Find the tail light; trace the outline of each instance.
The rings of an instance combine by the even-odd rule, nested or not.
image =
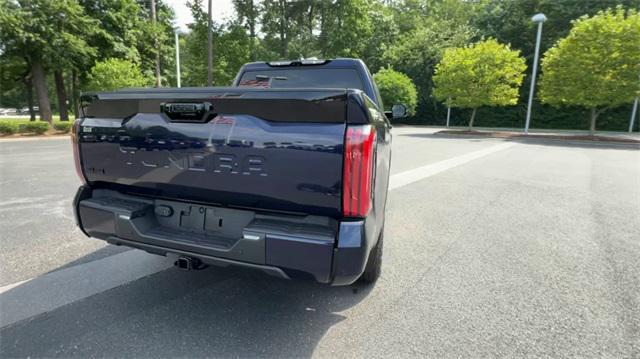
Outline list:
[[[372,195],[372,187],[374,164],[374,147],[376,135],[374,126],[369,125],[351,126],[347,127],[345,142],[343,178],[343,215],[347,217],[366,217],[371,207]]]
[[[83,174],[80,160],[79,145],[79,130],[81,119],[76,119],[72,127],[72,134],[71,134],[73,153],[74,161],[76,173],[83,184],[86,184],[86,179]]]

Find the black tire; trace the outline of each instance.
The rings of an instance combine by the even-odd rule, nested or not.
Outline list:
[[[364,271],[360,278],[360,281],[367,284],[371,284],[375,283],[381,274],[382,266],[383,242],[383,237],[384,229],[382,229],[379,238],[376,245],[372,250],[370,254]]]

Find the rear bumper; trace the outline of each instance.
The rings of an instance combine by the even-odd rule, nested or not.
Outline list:
[[[368,241],[366,220],[353,222],[342,222],[320,217],[293,218],[289,216],[262,215],[251,211],[230,209],[196,204],[151,199],[124,195],[112,191],[94,190],[87,186],[81,186],[75,196],[74,211],[78,226],[88,236],[104,240],[115,245],[123,245],[144,250],[153,254],[166,255],[170,253],[197,258],[208,264],[219,265],[237,265],[260,270],[272,275],[287,279],[293,277],[313,277],[317,282],[335,285],[348,285],[358,279],[363,272],[372,244]]]

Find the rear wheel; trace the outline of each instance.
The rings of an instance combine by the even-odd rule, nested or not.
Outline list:
[[[382,229],[378,240],[375,246],[372,250],[370,254],[364,271],[361,277],[360,276],[360,281],[368,284],[375,283],[381,274],[382,257],[383,249],[383,237],[384,229]]]

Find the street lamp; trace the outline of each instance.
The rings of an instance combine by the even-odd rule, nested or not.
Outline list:
[[[447,114],[446,123],[446,127],[449,128],[450,124],[450,119],[451,109],[450,102],[450,98],[448,99],[447,108]]]
[[[180,88],[181,86],[181,79],[180,64],[180,60],[179,39],[180,29],[181,28],[178,27],[174,28],[175,40],[175,53],[176,71],[177,87]]]
[[[636,115],[638,107],[639,99],[640,98],[636,97],[633,105],[632,110],[629,127],[629,133],[632,133],[634,125],[634,122]]]
[[[530,123],[532,102],[534,93],[537,70],[537,66],[538,62],[542,30],[542,25],[547,19],[545,15],[541,13],[538,13],[531,18],[532,22],[537,23],[538,25],[533,66],[530,90],[527,110],[525,126],[524,133],[528,134],[529,127]]]

